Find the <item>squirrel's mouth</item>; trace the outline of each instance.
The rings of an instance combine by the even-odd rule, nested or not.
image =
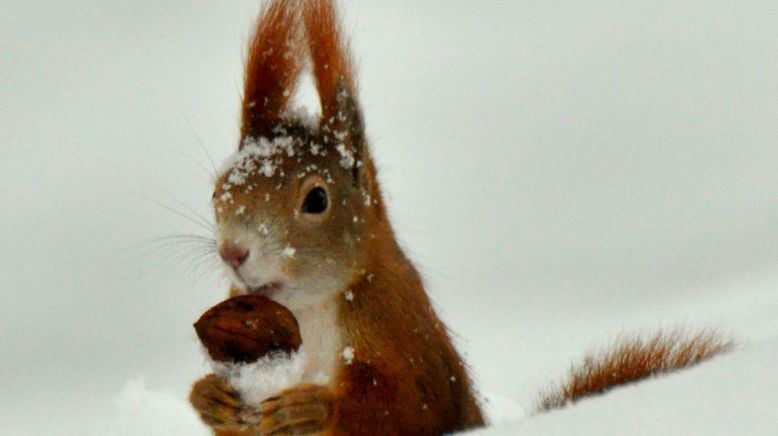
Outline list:
[[[283,288],[283,284],[280,282],[272,282],[258,286],[248,286],[248,293],[261,295],[266,297],[270,297],[273,294],[279,291]]]
[[[269,298],[278,292],[283,288],[283,282],[280,280],[272,281],[259,285],[252,284],[250,281],[243,277],[239,272],[236,271],[232,278],[237,287],[245,294],[255,294],[264,296]]]

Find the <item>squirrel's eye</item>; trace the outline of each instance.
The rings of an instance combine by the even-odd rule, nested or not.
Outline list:
[[[328,206],[328,199],[327,192],[321,187],[315,187],[309,191],[304,200],[302,206],[302,212],[309,214],[320,214],[326,211]]]

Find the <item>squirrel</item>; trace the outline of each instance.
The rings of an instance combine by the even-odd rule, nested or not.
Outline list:
[[[219,254],[226,265],[232,284],[229,295],[259,294],[289,308],[297,319],[309,359],[305,371],[308,381],[272,395],[257,407],[246,404],[226,380],[212,373],[193,384],[189,402],[217,435],[292,434],[310,433],[356,435],[437,435],[484,426],[484,418],[466,367],[425,292],[420,275],[398,245],[387,212],[366,138],[351,58],[342,36],[332,0],[269,0],[260,16],[247,53],[239,149],[218,175],[213,195]],[[731,348],[712,334],[688,338],[661,334],[647,341],[627,340],[601,359],[588,358],[565,385],[541,399],[539,410],[557,408],[617,385],[686,366]],[[322,110],[317,119],[289,107],[306,62],[310,64]]]
[[[213,199],[217,227],[218,253],[227,265],[232,283],[230,296],[255,292],[288,307],[297,319],[309,359],[306,371],[312,380],[323,374],[326,383],[304,383],[278,393],[255,407],[245,405],[223,378],[211,374],[194,384],[189,401],[217,435],[239,435],[317,432],[327,434],[404,434],[435,435],[482,426],[484,420],[465,365],[426,294],[420,276],[397,243],[389,221],[365,135],[352,64],[342,39],[332,0],[274,0],[266,4],[249,47],[246,65],[239,150],[216,181]],[[288,108],[308,54],[321,108],[318,121]]]

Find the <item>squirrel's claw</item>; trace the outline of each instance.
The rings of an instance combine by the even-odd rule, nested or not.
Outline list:
[[[279,394],[262,402],[260,406],[261,419],[259,425],[260,433],[269,435],[280,434],[300,434],[311,433],[323,429],[327,424],[330,418],[333,399],[332,391],[324,386],[311,384],[302,384],[293,388],[283,391]]]
[[[195,383],[189,397],[192,405],[199,413],[203,421],[213,428],[226,427],[244,428],[259,423],[259,411],[255,408],[247,407],[240,401],[238,393],[233,389],[229,385],[223,378],[210,374]]]

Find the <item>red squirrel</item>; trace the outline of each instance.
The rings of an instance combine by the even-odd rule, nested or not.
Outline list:
[[[436,435],[483,426],[484,419],[466,367],[432,307],[418,273],[396,242],[377,180],[375,167],[366,139],[353,68],[340,31],[332,0],[272,0],[266,5],[249,46],[245,75],[239,149],[219,175],[213,195],[219,252],[232,278],[231,296],[254,293],[265,296],[290,309],[296,318],[309,358],[305,372],[309,380],[271,396],[257,407],[246,404],[226,380],[212,373],[194,384],[190,397],[191,404],[217,435],[289,434],[378,435]],[[659,372],[680,368],[727,349],[730,345],[704,335],[686,341],[670,336],[658,336],[651,342],[626,342],[601,361],[589,359],[561,390],[542,399],[541,409],[557,407],[614,386]],[[310,64],[321,107],[321,116],[313,120],[289,107],[306,62]]]
[[[214,201],[219,255],[229,267],[233,286],[230,294],[259,293],[289,308],[296,317],[309,359],[307,373],[324,375],[325,383],[304,383],[276,394],[255,408],[247,406],[224,380],[211,374],[194,385],[190,400],[205,422],[219,435],[310,433],[362,435],[391,434],[436,435],[481,426],[485,423],[464,364],[432,307],[418,273],[396,242],[376,177],[376,169],[367,144],[351,61],[342,40],[332,0],[278,0],[267,3],[250,44],[246,65],[239,151],[215,182]],[[320,119],[311,121],[288,107],[308,55],[321,106]]]

